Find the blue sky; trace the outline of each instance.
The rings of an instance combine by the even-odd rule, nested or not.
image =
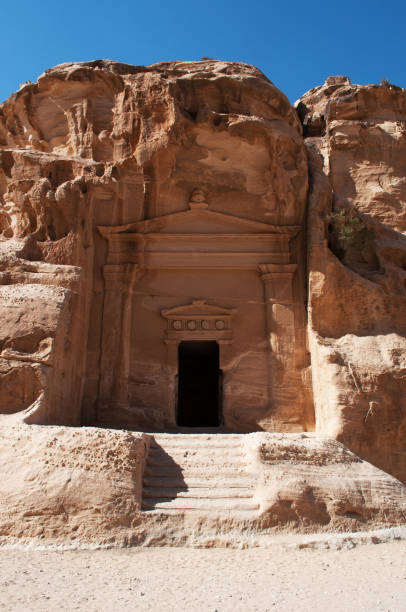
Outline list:
[[[382,77],[406,88],[406,50],[405,40],[406,2],[402,0],[337,1],[261,0],[171,0],[113,0],[19,0],[14,3],[1,0],[2,8],[0,101],[4,100],[26,80],[34,81],[45,69],[63,62],[106,58],[133,64],[149,64],[165,60],[199,60],[203,56],[219,59],[248,62],[257,66],[293,101],[309,89],[320,84],[331,74],[346,74],[354,83],[379,83]]]

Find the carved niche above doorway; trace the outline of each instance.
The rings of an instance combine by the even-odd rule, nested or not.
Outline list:
[[[234,309],[228,309],[215,305],[210,305],[204,300],[195,300],[190,304],[169,309],[164,309],[161,313],[163,317],[167,320],[167,328],[164,340],[166,344],[177,344],[182,341],[195,340],[214,340],[220,343],[231,343],[232,339],[232,318],[238,310]]]

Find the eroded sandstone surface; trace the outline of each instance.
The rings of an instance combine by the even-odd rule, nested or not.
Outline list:
[[[30,332],[18,329],[5,339],[3,353],[8,387],[22,383],[24,400],[8,401],[7,411],[36,423],[98,424],[139,428],[164,428],[176,425],[177,347],[181,341],[216,341],[220,346],[219,366],[222,372],[222,422],[236,431],[268,430],[299,431],[314,427],[310,382],[304,375],[309,364],[305,335],[305,273],[303,253],[303,233],[308,185],[307,162],[300,121],[288,101],[256,68],[243,64],[210,61],[165,63],[143,68],[104,61],[57,66],[22,88],[2,105],[0,118],[2,233],[5,249],[2,280],[6,292],[18,291],[17,284],[45,283],[44,268],[64,291],[63,306],[69,320],[70,329],[40,323],[41,330],[16,362],[10,362],[9,344]],[[49,364],[42,363],[42,378],[20,375],[45,338],[52,345]],[[64,382],[56,384],[60,398],[54,402],[45,380],[47,370],[57,376],[61,367]],[[198,318],[184,311],[178,321],[163,313],[189,306]],[[11,242],[19,245],[11,258]],[[202,305],[199,312],[193,311],[194,302]],[[15,308],[7,297],[5,308]]]
[[[140,516],[143,460],[148,443],[144,434],[89,428],[47,427],[14,425],[1,428],[1,456],[2,470],[0,518],[0,532],[3,537],[31,540],[60,541],[74,540],[103,543],[110,541],[120,542],[129,535],[129,527],[134,530],[140,522]]]
[[[131,66],[105,60],[61,65],[46,71],[35,83],[27,83],[0,106],[0,423],[5,445],[3,468],[16,479],[15,508],[21,500],[21,518],[3,522],[2,535],[37,537],[43,528],[51,539],[83,529],[82,538],[109,538],[135,543],[139,538],[163,543],[169,534],[157,527],[164,519],[154,514],[146,520],[142,491],[144,477],[156,457],[166,461],[169,451],[150,448],[150,438],[129,431],[181,431],[183,427],[213,427],[220,433],[271,432],[248,453],[253,487],[245,506],[261,515],[231,522],[232,529],[356,529],[404,521],[406,470],[406,174],[406,92],[393,84],[356,86],[345,77],[332,77],[303,96],[293,108],[283,94],[257,69],[245,64],[208,60],[200,62],[166,62],[150,66]],[[202,517],[183,522],[182,511],[171,542],[184,542],[184,529],[200,530]],[[64,473],[61,465],[88,447],[90,455]],[[92,446],[103,454],[103,476],[94,476]],[[68,483],[82,480],[81,470],[89,470],[86,492]],[[185,457],[177,465],[192,469],[187,452],[199,456],[185,441]],[[57,458],[48,465],[48,446],[58,447]],[[58,492],[39,496],[56,478]],[[24,465],[34,446],[39,448],[29,468]],[[24,483],[34,483],[29,499],[23,495]],[[214,534],[221,523],[204,518]],[[115,472],[121,452],[127,467]],[[118,491],[122,477],[126,493],[120,502]],[[79,518],[90,515],[88,533]],[[208,455],[221,442],[208,441]],[[72,503],[72,513],[59,510]]]
[[[312,434],[273,434],[261,432],[234,436],[234,441],[242,447],[240,461],[230,462],[230,441],[225,434],[197,434],[190,436],[178,434],[155,435],[99,428],[23,425],[1,427],[0,544],[21,542],[39,545],[86,546],[132,545],[155,546],[170,545],[245,547],[259,545],[258,536],[271,536],[283,532],[306,533],[340,531],[356,531],[404,523],[406,507],[406,489],[399,481],[356,456],[338,442]],[[151,482],[151,474],[144,467],[147,456],[153,461],[152,444],[167,453],[166,471],[175,464],[170,479],[175,496],[165,493],[169,477],[160,479],[161,499],[152,501],[142,494],[143,481]],[[232,481],[240,477],[243,463],[246,488],[250,490],[250,506]],[[200,495],[192,491],[197,479],[201,480]],[[211,487],[211,496],[205,494],[203,486]],[[172,485],[177,472],[178,485]]]
[[[317,430],[325,432],[342,441],[355,452],[404,481],[406,477],[405,449],[406,431],[406,244],[405,240],[406,190],[406,92],[396,86],[352,85],[345,77],[332,77],[322,86],[308,92],[296,105],[303,120],[309,156],[311,183],[308,224],[309,272],[309,340],[312,356],[312,371]]]

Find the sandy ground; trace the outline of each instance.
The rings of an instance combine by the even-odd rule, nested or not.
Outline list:
[[[169,548],[80,551],[32,551],[0,550],[0,609],[32,611],[76,610],[97,611],[145,610],[230,611],[349,611],[380,610],[393,612],[406,610],[406,541],[383,544],[360,545],[350,550],[312,550],[250,549],[246,550]]]

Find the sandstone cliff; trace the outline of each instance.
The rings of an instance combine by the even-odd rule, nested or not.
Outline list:
[[[406,157],[406,91],[394,86],[352,85],[346,77],[330,77],[324,85],[306,93],[296,105],[303,122],[310,167],[311,187],[308,212],[309,310],[309,339],[311,348],[313,384],[317,429],[341,440],[355,452],[405,481],[406,477],[405,441],[406,437],[406,189],[405,161]]]
[[[65,64],[47,71],[33,84],[25,85],[0,107],[1,200],[0,229],[3,239],[2,287],[4,316],[11,321],[19,317],[17,304],[23,304],[17,291],[31,293],[28,285],[45,284],[62,288],[46,295],[54,314],[52,321],[41,321],[41,307],[6,327],[1,347],[3,389],[22,388],[19,399],[14,400],[1,390],[1,412],[39,423],[96,423],[101,371],[102,330],[115,322],[103,318],[105,284],[103,272],[108,246],[97,230],[97,226],[118,226],[183,210],[196,186],[208,193],[211,209],[272,224],[294,226],[303,223],[307,194],[307,164],[299,119],[286,98],[256,68],[243,64],[210,61],[163,63],[148,67],[129,66],[105,60],[78,64]],[[309,364],[305,349],[304,268],[299,266],[296,283],[295,370],[290,366],[281,390],[287,420],[294,401],[305,422],[314,423],[309,386],[298,385],[303,368]],[[266,348],[229,364],[236,370],[239,388],[251,395],[260,371],[265,369]],[[249,430],[259,426],[240,400],[241,410],[232,419]],[[295,258],[302,261],[303,239],[301,234],[291,243]],[[48,345],[49,359],[38,362],[44,341]],[[160,368],[159,364],[148,363],[149,372]],[[58,322],[65,315],[68,329]]]
[[[161,515],[147,523],[141,513],[141,477],[149,442],[143,435],[97,429],[41,428],[36,425],[132,427],[136,413],[140,428],[166,428],[156,381],[176,380],[176,369],[163,360],[168,353],[162,313],[170,307],[200,308],[203,302],[189,271],[178,282],[177,269],[170,279],[163,311],[153,281],[145,290],[133,286],[148,255],[146,247],[126,265],[116,263],[126,240],[141,243],[150,223],[152,240],[178,212],[198,220],[203,209],[244,226],[232,235],[216,230],[230,247],[229,259],[238,256],[248,226],[258,235],[266,229],[278,247],[264,263],[260,246],[250,251],[254,264],[232,264],[216,281],[216,299],[227,297],[228,321],[235,315],[234,301],[249,304],[245,321],[255,319],[252,338],[242,337],[239,355],[227,355],[231,334],[215,331],[224,342],[223,366],[224,386],[232,400],[227,422],[234,431],[278,431],[290,434],[252,434],[252,466],[261,517],[237,528],[352,529],[404,521],[405,489],[397,479],[406,484],[406,174],[406,91],[391,85],[353,86],[346,77],[330,77],[323,86],[311,90],[292,108],[284,95],[258,70],[245,64],[207,60],[200,62],[167,62],[145,67],[102,61],[60,65],[43,73],[36,83],[25,85],[0,106],[0,423],[2,427],[4,475],[17,477],[15,494],[3,488],[12,509],[21,505],[21,516],[12,518],[5,502],[0,508],[2,535],[61,537],[74,532],[105,543],[109,536],[130,543],[139,537],[165,539],[160,530]],[[115,279],[130,278],[130,285],[115,285],[121,310],[109,308],[106,287],[111,269]],[[159,328],[160,363],[150,354],[148,330]],[[150,318],[128,316],[135,295]],[[133,352],[133,337],[145,338],[138,354]],[[167,318],[174,334],[185,323]],[[140,401],[131,413],[136,396],[149,399],[152,406]],[[239,267],[245,273],[231,278],[229,269]],[[103,375],[109,391],[102,406]],[[65,450],[69,458],[69,471],[62,469]],[[185,538],[182,529],[172,537],[175,543]],[[103,358],[103,343],[114,357]],[[151,266],[151,278],[157,278],[157,266]],[[80,521],[90,519],[88,533]],[[198,256],[209,252],[206,241]],[[256,291],[243,293],[250,282]],[[171,242],[165,256],[177,249]],[[101,473],[94,467],[102,459]],[[119,398],[113,407],[112,392]]]

